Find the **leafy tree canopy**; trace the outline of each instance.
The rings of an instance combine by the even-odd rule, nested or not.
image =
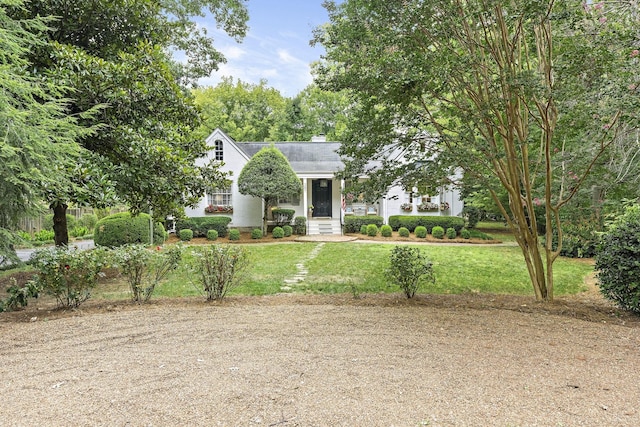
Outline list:
[[[323,89],[350,90],[356,111],[352,113],[342,152],[348,160],[345,174],[368,175],[371,191],[381,192],[392,183],[440,182],[460,170],[485,186],[513,231],[522,250],[537,298],[545,301],[553,298],[553,263],[560,251],[551,247],[551,233],[560,221],[559,210],[575,196],[591,172],[597,168],[620,133],[637,129],[639,105],[637,68],[639,16],[632,2],[601,2],[591,5],[576,1],[541,1],[412,0],[400,2],[346,0],[338,5],[332,1],[325,2],[332,23],[316,30],[315,41],[324,45],[328,54],[316,67],[317,81]],[[547,237],[544,252],[540,254],[535,207],[543,205]],[[383,167],[373,170],[368,168],[377,159]],[[506,191],[505,200],[498,195]]]
[[[266,231],[266,224],[268,208],[274,205],[278,197],[287,197],[299,195],[302,191],[302,184],[286,158],[274,145],[263,148],[250,159],[248,163],[244,166],[238,178],[238,188],[240,193],[243,194],[262,198],[264,201],[263,232]]]
[[[77,138],[90,136],[92,131],[77,124],[79,117],[66,115],[67,100],[61,98],[65,90],[49,81],[42,81],[29,73],[28,54],[45,44],[39,37],[49,21],[43,18],[25,19],[15,19],[6,13],[8,8],[20,8],[24,3],[19,0],[0,0],[0,165],[0,264],[8,260],[17,261],[12,245],[16,240],[13,232],[22,216],[40,214],[42,207],[40,203],[48,190],[66,179],[63,170],[73,168],[83,151],[76,143]]]
[[[218,25],[235,37],[242,37],[246,30],[247,13],[244,0],[172,0],[161,2],[149,0],[114,1],[100,0],[33,0],[22,9],[12,9],[13,16],[28,19],[38,16],[56,16],[49,24],[50,30],[41,32],[50,42],[33,50],[30,58],[34,75],[66,89],[64,94],[71,99],[66,112],[76,114],[97,106],[101,107],[101,114],[82,122],[85,126],[100,126],[100,132],[78,140],[90,154],[81,158],[79,179],[78,185],[51,187],[48,199],[54,209],[56,244],[66,244],[68,238],[64,221],[67,202],[97,204],[108,202],[103,195],[113,193],[135,212],[152,210],[157,217],[172,213],[179,213],[184,205],[195,203],[208,187],[215,187],[223,176],[216,167],[198,168],[193,161],[205,153],[206,145],[192,132],[199,124],[199,116],[186,85],[214,70],[224,57],[213,48],[212,41],[192,18],[202,16],[206,8],[214,15]],[[173,60],[168,52],[185,51],[187,63],[179,63]]]

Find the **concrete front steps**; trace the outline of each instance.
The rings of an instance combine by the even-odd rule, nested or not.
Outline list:
[[[342,228],[339,219],[325,218],[314,218],[309,220],[308,225],[308,231],[307,229],[309,235],[342,235]]]

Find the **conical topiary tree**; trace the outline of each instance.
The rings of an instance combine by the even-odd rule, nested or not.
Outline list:
[[[290,197],[299,195],[302,190],[302,184],[296,174],[291,167],[285,156],[273,145],[263,148],[251,158],[242,170],[238,178],[238,189],[241,194],[249,195],[262,198],[264,201],[263,224],[263,233],[267,233],[267,215],[269,207],[275,203],[278,197]]]

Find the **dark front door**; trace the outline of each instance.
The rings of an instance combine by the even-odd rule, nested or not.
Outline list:
[[[312,204],[314,207],[312,217],[331,217],[332,207],[331,201],[332,191],[332,180],[327,179],[312,180]]]

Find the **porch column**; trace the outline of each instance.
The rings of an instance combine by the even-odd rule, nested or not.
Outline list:
[[[304,215],[307,219],[307,235],[309,226],[308,221],[308,209],[309,205],[308,196],[308,187],[307,178],[303,178],[302,180],[303,188],[303,213]]]

